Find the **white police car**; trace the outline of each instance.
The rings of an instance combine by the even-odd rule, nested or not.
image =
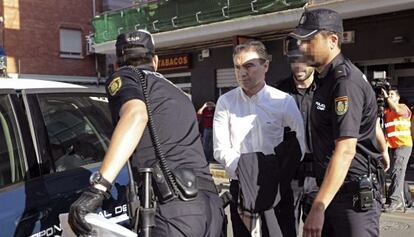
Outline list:
[[[0,237],[17,236],[58,236],[62,233],[59,221],[59,214],[68,212],[70,205],[89,184],[89,177],[92,172],[98,169],[106,151],[113,127],[104,91],[101,89],[50,81],[15,79],[0,79]],[[112,199],[105,201],[101,212],[105,217],[124,216],[127,220],[125,191],[128,181],[128,176],[125,167],[113,185],[112,194]]]

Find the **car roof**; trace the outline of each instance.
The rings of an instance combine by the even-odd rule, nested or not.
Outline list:
[[[20,79],[4,78],[0,78],[0,89],[13,89],[15,90],[32,89],[57,88],[88,88],[85,86],[79,85],[61,82],[53,81],[42,80],[32,79]]]

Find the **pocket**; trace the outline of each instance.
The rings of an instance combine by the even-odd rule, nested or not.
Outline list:
[[[203,236],[206,230],[206,219],[205,212],[206,204],[198,200],[183,202],[185,201],[176,200],[169,202],[165,204],[159,205],[159,214],[164,218],[162,218],[168,225],[170,229],[170,232],[177,233],[181,233],[185,236]]]
[[[283,139],[283,134],[284,130],[283,129],[282,122],[279,120],[276,121],[267,121],[263,123],[264,125],[264,132],[265,130],[269,137],[269,138],[278,143],[282,141]]]

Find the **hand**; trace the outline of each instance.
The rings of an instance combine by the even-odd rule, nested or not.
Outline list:
[[[324,208],[322,204],[313,203],[311,210],[305,221],[305,223],[303,229],[303,237],[320,237],[322,233],[322,231],[324,220]]]
[[[381,88],[383,96],[385,97],[383,98],[388,98],[389,96],[386,90],[382,88]]]
[[[74,232],[78,235],[88,235],[92,230],[91,225],[86,222],[84,218],[85,218],[86,214],[95,212],[102,204],[103,200],[109,196],[109,194],[101,190],[97,189],[93,187],[91,187],[83,193],[71,206],[69,212],[69,218],[68,222]]]
[[[197,114],[202,114],[203,110],[203,109],[207,107],[207,103],[204,103],[202,107],[201,106],[197,112]]]
[[[387,171],[390,167],[390,159],[388,151],[384,151],[383,153],[382,151],[382,157],[381,161],[383,165],[384,171]]]

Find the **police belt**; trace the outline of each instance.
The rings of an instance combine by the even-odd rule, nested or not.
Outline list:
[[[218,191],[216,186],[213,181],[210,180],[205,178],[199,177],[197,177],[197,186],[198,190],[211,192],[217,194],[218,194]]]
[[[196,177],[197,187],[198,190],[202,191],[206,191],[211,192],[217,194],[219,193],[217,188],[213,181],[210,180],[205,178],[200,177]],[[142,193],[142,182],[140,186],[139,184],[139,192]]]
[[[344,182],[341,186],[337,193],[338,194],[356,194],[358,191],[358,182],[356,181],[347,181],[349,182]]]
[[[345,180],[338,191],[337,194],[354,194],[358,192],[359,186],[358,181],[356,180],[348,181],[350,180]],[[378,181],[376,177],[377,176],[373,174],[372,177],[373,188],[374,190],[378,190]],[[323,181],[323,179],[316,179],[316,180],[318,187],[320,187]]]

